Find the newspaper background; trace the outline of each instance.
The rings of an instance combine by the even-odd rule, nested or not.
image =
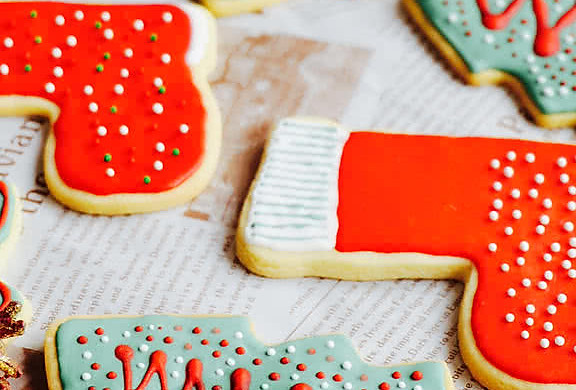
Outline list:
[[[258,162],[269,124],[282,116],[298,114],[331,117],[355,129],[384,129],[392,132],[510,137],[573,143],[576,139],[573,130],[544,131],[527,122],[508,92],[496,87],[474,88],[462,85],[408,22],[396,0],[292,0],[258,13],[219,20],[219,67],[211,79],[224,118],[224,150],[217,175],[209,189],[196,200],[174,210],[138,216],[96,217],[69,211],[55,202],[49,195],[42,177],[41,150],[48,125],[40,118],[0,118],[0,175],[19,186],[24,214],[24,228],[18,245],[6,261],[2,278],[25,293],[34,308],[34,318],[26,335],[11,346],[26,370],[25,377],[16,383],[16,389],[45,389],[42,348],[44,330],[51,321],[70,315],[124,313],[238,314],[251,316],[256,332],[262,340],[269,343],[334,332],[350,335],[364,359],[376,365],[421,360],[445,360],[450,366],[457,389],[482,389],[474,382],[459,356],[456,329],[462,285],[451,281],[420,281],[348,282],[319,279],[270,280],[250,274],[235,260],[233,244],[235,224],[239,209]]]

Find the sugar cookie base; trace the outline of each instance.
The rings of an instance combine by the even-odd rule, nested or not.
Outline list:
[[[543,113],[537,106],[527,92],[522,82],[513,75],[494,69],[487,70],[479,73],[471,73],[468,67],[460,55],[456,50],[432,24],[419,6],[416,0],[401,0],[404,7],[411,18],[422,32],[438,50],[458,76],[468,84],[475,86],[500,85],[507,87],[518,99],[521,106],[525,108],[529,115],[537,125],[551,129],[565,127],[572,127],[576,125],[576,112],[572,112],[549,114]]]
[[[212,12],[218,17],[222,17],[242,13],[247,13],[259,11],[266,6],[282,2],[287,0],[202,0],[202,3]]]

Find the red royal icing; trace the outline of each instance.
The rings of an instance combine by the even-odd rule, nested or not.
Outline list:
[[[0,74],[0,93],[7,95],[37,96],[48,100],[60,106],[61,114],[54,124],[54,135],[56,139],[55,162],[60,176],[66,185],[74,189],[98,195],[125,193],[154,193],[169,190],[181,184],[197,170],[204,154],[205,122],[206,113],[200,93],[194,84],[189,66],[184,60],[193,34],[188,15],[178,7],[167,5],[90,5],[41,2],[19,2],[0,4],[0,64],[7,74]],[[168,12],[172,15],[172,22],[165,22],[162,15]],[[90,103],[95,103],[99,111],[91,112]],[[186,125],[187,133],[180,131],[181,125]],[[101,17],[106,11],[111,18]]]
[[[574,146],[511,140],[395,135],[359,132],[352,134],[344,149],[340,171],[339,229],[336,249],[342,252],[367,251],[385,253],[410,252],[457,256],[470,259],[477,268],[479,279],[472,310],[472,329],[477,346],[484,357],[497,368],[519,379],[539,383],[576,383],[572,367],[576,362],[576,330],[573,325],[576,290],[576,266],[576,250],[571,250],[570,239],[576,236],[574,228],[576,202],[576,167]],[[491,167],[491,159],[499,159],[498,170]],[[536,176],[543,173],[544,182],[538,185]],[[535,313],[527,313],[527,305],[534,305]],[[542,338],[550,343],[547,349],[541,346]],[[552,332],[545,329],[547,321],[553,324]],[[495,252],[489,251],[489,244],[496,244]],[[506,318],[508,313],[515,317],[510,323]],[[529,332],[529,339],[522,338],[523,331]],[[530,281],[530,287],[524,287],[525,279]]]
[[[566,12],[554,25],[550,25],[549,7],[545,0],[532,0],[532,5],[537,27],[536,36],[534,42],[534,49],[535,53],[541,56],[551,56],[557,53],[561,49],[560,38],[560,34],[562,30],[571,25],[576,19],[576,5]],[[481,13],[484,26],[489,29],[496,30],[500,30],[506,28],[514,17],[526,3],[526,0],[514,0],[509,5],[502,13],[495,14],[490,11],[489,0],[476,0]]]

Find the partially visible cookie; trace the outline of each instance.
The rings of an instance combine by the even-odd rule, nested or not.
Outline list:
[[[227,16],[240,13],[245,13],[258,11],[267,6],[284,1],[286,0],[201,0],[201,2],[217,16]]]
[[[449,373],[444,362],[431,362],[385,367],[370,366],[358,357],[350,341],[342,335],[326,336],[292,341],[272,346],[264,345],[253,336],[249,320],[241,317],[196,317],[156,315],[135,317],[111,316],[67,319],[51,327],[47,333],[45,349],[49,390],[110,389],[184,390],[201,389],[265,390],[364,389],[453,390]]]
[[[87,5],[82,3],[34,2],[0,2],[0,23],[3,27],[0,42],[0,115],[19,115],[34,114],[47,116],[52,124],[45,150],[45,173],[50,191],[59,201],[76,210],[99,214],[120,214],[153,211],[184,203],[194,197],[206,187],[215,169],[220,149],[220,124],[219,115],[207,81],[207,74],[215,65],[215,29],[213,17],[201,6],[186,3],[130,4]]]
[[[576,125],[576,64],[574,60],[576,36],[575,22],[576,18],[576,6],[572,0],[515,0],[511,1],[483,0],[457,1],[403,0],[404,5],[413,20],[465,81],[473,85],[506,84],[518,95],[520,102],[540,126],[552,128]]]

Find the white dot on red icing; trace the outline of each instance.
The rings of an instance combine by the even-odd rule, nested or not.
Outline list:
[[[56,47],[52,49],[52,53],[51,51],[53,57],[58,59],[62,57],[62,53],[63,54],[61,49],[57,47]]]
[[[536,199],[538,196],[539,195],[538,190],[533,188],[529,190],[528,194],[532,199]]]
[[[557,165],[561,168],[565,168],[566,167],[568,162],[566,158],[564,157],[559,157],[557,161]]]
[[[132,58],[134,53],[132,49],[128,48],[124,50],[124,54],[126,58]]]
[[[120,84],[116,84],[114,87],[114,92],[118,95],[122,95],[124,92],[124,87]]]
[[[57,15],[55,19],[55,24],[59,26],[63,26],[65,24],[65,20],[64,16],[60,15]]]
[[[557,346],[564,346],[566,341],[564,337],[560,336],[556,336],[554,341]]]
[[[48,83],[45,85],[45,89],[47,93],[54,93],[56,88],[55,89],[55,85],[52,83]]]
[[[509,151],[506,156],[509,161],[515,161],[517,157],[517,154],[513,151]]]
[[[551,209],[553,205],[553,203],[551,199],[549,198],[545,198],[542,203],[543,207],[547,209]]]
[[[546,290],[548,286],[546,282],[544,281],[539,281],[537,285],[540,290]]]
[[[491,252],[496,252],[497,250],[497,244],[495,243],[490,243],[488,246],[488,250]]]
[[[123,337],[125,338],[129,338],[131,335],[132,334],[128,331],[124,331],[122,334]]]
[[[156,150],[159,152],[164,152],[166,148],[164,143],[160,142],[159,141],[156,145]]]
[[[102,11],[101,17],[102,21],[107,22],[109,22],[111,19],[111,14],[109,12],[105,11],[103,13]]]
[[[548,321],[543,324],[543,329],[548,332],[551,332],[554,328],[553,324],[550,322]]]
[[[181,124],[180,127],[180,132],[184,134],[188,133],[189,131],[189,126],[186,124]]]
[[[511,313],[507,313],[509,314],[506,314],[505,318],[507,322],[511,323],[515,321],[515,315]]]
[[[115,172],[114,169],[110,168],[109,167],[106,171],[106,175],[109,177],[113,177],[115,176]]]
[[[58,66],[53,69],[53,73],[55,77],[60,78],[64,75],[64,72],[62,67],[61,67]]]
[[[534,305],[532,304],[528,304],[526,307],[526,312],[530,314],[531,314],[535,313],[536,309]]]
[[[276,350],[273,348],[268,348],[266,352],[266,355],[271,356],[277,355],[276,354]]]
[[[66,41],[68,46],[73,47],[75,47],[77,45],[78,41],[76,37],[72,35],[68,36]]]
[[[561,304],[565,304],[567,301],[567,295],[563,293],[562,293],[557,296],[557,301]]]
[[[533,318],[532,317],[528,317],[525,321],[526,325],[531,326],[533,326],[535,322]]]
[[[234,337],[237,339],[243,339],[244,336],[242,332],[238,331],[236,333],[235,331]]]
[[[78,10],[79,11],[76,11],[74,15],[75,17],[78,21],[82,21],[84,18],[84,13],[82,11]]]
[[[517,265],[520,266],[524,266],[526,261],[524,257],[518,257],[516,260]]]
[[[505,234],[509,236],[511,236],[512,235],[514,231],[512,227],[506,227],[504,230]]]
[[[154,86],[158,88],[162,87],[163,85],[163,80],[160,78],[158,77],[154,79]]]
[[[136,19],[133,24],[134,29],[138,31],[142,31],[144,28],[144,22],[140,19]]]
[[[536,158],[535,159],[535,155],[532,153],[527,153],[525,156],[525,161],[529,163],[534,163]]]
[[[576,186],[569,186],[568,189],[569,194],[572,195],[576,195]]]
[[[82,355],[83,358],[88,360],[92,358],[93,354],[89,351],[85,351]]]
[[[519,210],[513,210],[512,215],[514,219],[518,220],[522,218],[522,212]]]
[[[174,378],[178,378],[180,375],[178,371],[172,371],[170,375]]]
[[[566,184],[570,181],[570,178],[568,174],[564,173],[560,175],[560,179],[561,183]]]
[[[522,285],[527,288],[531,286],[531,283],[530,279],[526,278],[525,277],[522,281]]]
[[[568,272],[568,276],[573,279],[576,278],[576,270],[574,269],[570,269]]]
[[[129,132],[129,128],[125,125],[121,125],[119,129],[120,134],[124,136],[128,134]]]
[[[545,233],[545,226],[543,225],[538,225],[535,230],[537,234],[542,235]]]
[[[565,231],[570,232],[574,231],[574,223],[569,221],[565,223],[564,224],[563,226]]]
[[[549,314],[553,315],[557,313],[557,307],[554,305],[549,305],[547,309],[547,310]]]
[[[508,289],[507,293],[509,297],[515,297],[516,295],[516,290],[512,288]]]
[[[499,213],[496,211],[491,211],[489,214],[489,216],[490,220],[495,221],[497,221],[499,218]]]
[[[519,247],[520,251],[524,252],[528,252],[530,248],[530,244],[526,241],[521,241],[519,245]]]
[[[503,208],[503,201],[500,199],[495,199],[493,202],[493,207],[497,210],[499,210]]]
[[[497,181],[493,183],[493,186],[492,186],[495,191],[497,191],[497,192],[502,190],[503,186],[501,182]]]
[[[162,171],[164,167],[162,161],[156,160],[153,165],[154,169],[158,171]]]
[[[521,337],[526,340],[527,339],[529,339],[530,335],[531,334],[527,331],[525,330],[521,332]]]
[[[113,30],[108,28],[104,30],[104,37],[109,40],[113,39],[114,38],[114,34]]]
[[[86,372],[84,373],[82,373],[81,378],[84,381],[88,381],[92,379],[92,375],[90,373]]]
[[[144,344],[142,344],[141,346],[140,344],[139,351],[143,352],[147,352],[149,349],[148,345]]]
[[[561,264],[562,268],[567,269],[565,270],[569,270],[572,266],[572,262],[569,260],[563,260]]]
[[[539,173],[534,176],[534,180],[537,184],[541,184],[540,185],[544,183],[545,179],[544,175],[541,173]]]
[[[546,270],[544,274],[544,278],[549,281],[551,281],[553,278],[553,272],[549,270]]]
[[[504,168],[503,173],[506,178],[512,178],[514,175],[514,169],[512,167],[508,166]]]
[[[557,242],[555,242],[550,245],[550,247],[551,251],[556,253],[560,251],[561,249],[561,245]]]
[[[98,106],[96,103],[93,102],[89,104],[89,110],[94,113],[98,112],[99,107]]]
[[[550,217],[548,215],[544,214],[542,216],[541,214],[540,220],[539,218],[540,223],[544,225],[548,225],[550,222]]]
[[[164,112],[164,108],[162,104],[158,103],[154,103],[152,109],[155,114],[160,115]]]
[[[546,262],[550,262],[552,259],[552,255],[549,253],[545,253],[543,256],[543,260]]]
[[[0,67],[0,74],[4,75],[4,76],[9,74],[9,66],[6,64],[1,64]]]
[[[216,371],[215,369],[215,374],[219,376],[223,376],[224,375],[224,371],[221,369],[217,369]]]
[[[550,345],[550,341],[548,339],[544,338],[540,340],[540,346],[545,349],[549,347]]]
[[[166,23],[171,23],[173,20],[173,15],[169,12],[164,12],[162,16],[163,21]]]
[[[102,126],[99,126],[97,130],[98,135],[102,136],[106,136],[107,135],[107,131],[106,127]]]
[[[568,210],[572,211],[576,211],[576,202],[573,201],[569,201],[567,204],[567,206]]]
[[[92,95],[94,92],[94,88],[90,85],[86,85],[84,88],[84,93],[88,96]]]
[[[124,68],[122,70],[121,68],[120,74],[122,78],[128,78],[130,74],[128,69]]]
[[[12,48],[14,45],[14,40],[12,38],[8,37],[4,39],[4,46],[7,48]]]
[[[171,61],[171,55],[167,53],[165,53],[161,55],[161,61],[165,64],[169,64]]]
[[[521,195],[521,193],[519,189],[513,189],[510,194],[512,198],[517,199],[519,199]]]
[[[501,165],[499,160],[496,159],[492,159],[490,162],[490,164],[491,168],[495,169],[499,169]]]

